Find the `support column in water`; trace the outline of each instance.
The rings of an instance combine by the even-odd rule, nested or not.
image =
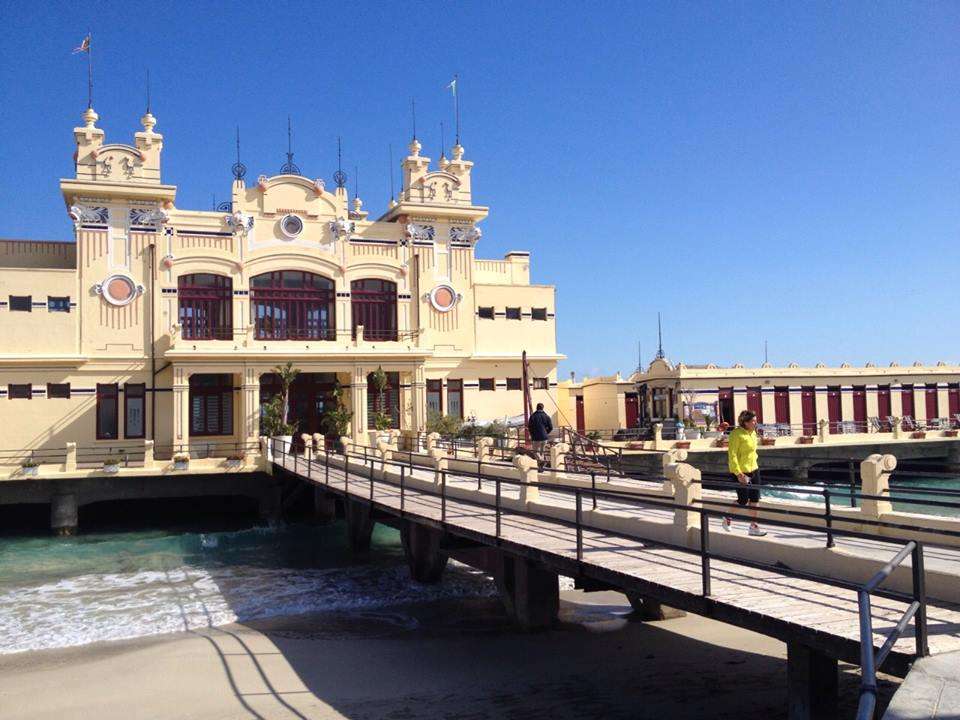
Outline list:
[[[350,548],[355,551],[366,551],[370,548],[373,525],[373,521],[371,517],[371,507],[366,503],[345,498],[344,504],[349,544]]]
[[[56,535],[67,536],[76,534],[78,527],[78,501],[76,493],[61,493],[53,496],[51,503],[51,529]]]
[[[508,613],[523,630],[531,630],[549,628],[555,623],[559,608],[559,579],[557,573],[542,565],[526,558],[501,551],[499,566],[495,576],[501,598]]]
[[[448,556],[441,549],[443,534],[440,530],[418,524],[408,520],[402,527],[401,534],[402,541],[411,576],[417,582],[431,584],[439,582],[448,561]]]

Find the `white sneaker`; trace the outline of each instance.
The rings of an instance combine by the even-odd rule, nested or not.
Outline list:
[[[731,532],[731,528],[732,522],[729,517],[724,517],[722,520],[722,524],[721,526],[723,530],[727,532]]]
[[[757,525],[753,524],[749,527],[748,534],[749,536],[758,537],[762,537],[767,535],[766,531],[764,531]]]

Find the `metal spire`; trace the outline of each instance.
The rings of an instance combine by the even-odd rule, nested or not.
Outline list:
[[[415,99],[411,99],[412,116],[412,120],[413,140],[417,140],[416,125],[416,112]]]
[[[338,155],[338,168],[334,175],[335,182],[338,188],[344,188],[346,183],[347,177],[345,173],[342,170],[341,141],[340,135],[338,137],[337,143],[338,147],[337,153]]]
[[[151,114],[151,99],[150,76],[150,71],[147,67],[146,74],[146,114]]]
[[[240,159],[240,139],[239,126],[236,126],[236,161],[231,168],[233,176],[237,181],[242,180],[244,177],[247,169]]]
[[[390,184],[390,199],[393,200],[395,195],[395,192],[393,176],[393,161],[392,144],[389,144],[389,169],[388,173]]]
[[[765,338],[764,343],[764,363],[768,365],[768,342]]]
[[[288,174],[301,175],[301,171],[297,165],[293,163],[292,138],[292,128],[290,116],[288,114],[288,142],[287,161],[281,168],[281,174]]]
[[[658,351],[656,357],[658,359],[663,359],[665,356],[663,351],[662,340],[662,335],[661,314],[662,313],[658,312]]]
[[[444,125],[442,121],[440,123],[441,147],[440,158],[445,157],[445,148],[444,129]]]
[[[359,171],[357,166],[355,166],[355,187],[354,198],[359,197]]]

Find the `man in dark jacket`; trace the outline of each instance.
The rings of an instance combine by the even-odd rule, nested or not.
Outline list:
[[[552,423],[549,417],[544,411],[544,407],[542,403],[538,403],[536,410],[530,417],[528,423],[528,429],[533,446],[533,450],[542,462],[543,458],[542,453],[549,435],[553,429]]]

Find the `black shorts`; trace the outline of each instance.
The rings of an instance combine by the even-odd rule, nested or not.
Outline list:
[[[731,475],[732,480],[738,485],[736,489],[737,497],[737,503],[742,506],[746,506],[748,502],[759,502],[760,498],[760,478],[758,470],[753,471],[745,474],[748,479],[748,485],[741,485],[736,475]]]

